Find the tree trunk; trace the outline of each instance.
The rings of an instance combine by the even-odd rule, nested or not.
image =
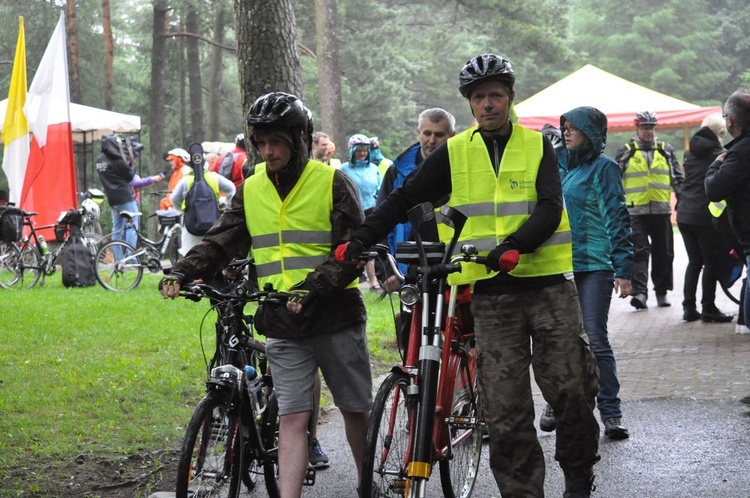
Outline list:
[[[69,61],[70,83],[70,91],[71,101],[77,103],[81,103],[81,89],[79,71],[78,34],[75,0],[67,0],[66,4],[67,10],[67,32],[68,52],[70,57]]]
[[[112,111],[113,105],[113,38],[111,22],[110,5],[110,0],[102,0],[102,23],[105,47],[105,69],[104,94],[104,108]]]
[[[243,116],[256,98],[266,93],[277,91],[290,92],[303,100],[301,70],[297,46],[295,17],[292,0],[235,0],[235,22],[238,48],[237,52]],[[250,147],[249,154],[254,154],[254,150]]]
[[[224,42],[224,32],[227,12],[223,1],[219,0],[213,0],[215,10],[213,39],[217,43],[211,48],[212,56],[210,66],[210,71],[211,83],[208,89],[208,132],[207,139],[214,141],[222,141],[219,119],[222,89],[223,63],[223,54],[224,50],[221,46]]]
[[[319,89],[320,125],[315,128],[328,134],[337,146],[337,155],[344,158],[347,154],[345,145],[347,138],[345,134],[344,121],[345,115],[342,100],[342,90],[338,34],[338,17],[336,0],[315,0],[316,14],[316,36],[317,66]],[[343,156],[340,151],[344,151]]]
[[[188,79],[190,98],[190,110],[191,136],[189,142],[202,142],[205,138],[204,128],[203,124],[204,120],[202,92],[201,63],[200,59],[199,42],[198,38],[194,37],[187,37],[186,41],[187,51],[187,59]],[[198,15],[194,5],[190,5],[187,15],[186,28],[187,32],[199,34],[200,28]]]
[[[166,48],[167,5],[165,0],[154,0],[153,9],[153,32],[151,62],[151,74],[150,103],[148,115],[149,135],[149,151],[151,168],[162,163],[162,154],[164,150],[164,92],[165,84],[163,71],[165,66]]]
[[[180,128],[180,145],[183,147],[189,143],[188,133],[186,127],[186,123],[188,122],[187,115],[186,79],[187,78],[186,61],[186,46],[184,37],[180,37],[178,41],[178,48],[179,52],[178,61],[178,70],[179,100]],[[185,31],[184,23],[181,19],[180,24],[180,30]]]

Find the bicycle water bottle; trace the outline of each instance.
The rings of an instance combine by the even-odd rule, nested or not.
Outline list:
[[[262,388],[262,381],[256,369],[251,365],[245,365],[246,381],[246,385],[257,416],[265,409],[265,397]]]
[[[38,238],[38,243],[42,256],[43,256],[49,253],[49,250],[48,245],[44,237],[45,236],[39,235]]]

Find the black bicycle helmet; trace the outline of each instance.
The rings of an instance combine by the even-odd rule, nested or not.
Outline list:
[[[296,96],[283,92],[273,92],[261,96],[255,100],[248,112],[246,118],[249,125],[254,127],[258,126],[262,127],[299,128],[304,131],[308,131],[308,123],[311,119],[311,115],[308,117],[308,110]]]
[[[656,113],[649,111],[643,111],[637,113],[633,123],[637,126],[646,125],[657,125],[658,119]]]
[[[515,76],[510,62],[504,58],[500,56],[492,54],[483,54],[473,58],[466,63],[459,74],[459,91],[465,98],[469,98],[470,93],[474,86],[481,82],[496,80],[506,83],[511,91],[515,82]]]

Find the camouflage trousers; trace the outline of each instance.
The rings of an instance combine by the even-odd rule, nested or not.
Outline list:
[[[490,466],[503,498],[544,497],[545,462],[534,424],[535,414],[531,388],[530,365],[545,399],[554,408],[557,428],[555,457],[567,476],[574,478],[590,477],[593,465],[598,461],[599,426],[593,411],[598,390],[598,374],[595,360],[583,328],[577,292],[573,280],[545,288],[512,294],[473,296],[471,309],[475,319],[478,354],[478,378],[490,440]]]

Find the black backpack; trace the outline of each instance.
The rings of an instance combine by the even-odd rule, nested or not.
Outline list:
[[[225,178],[231,181],[235,181],[232,176],[235,158],[233,152],[227,152],[222,159],[218,169],[218,173]]]
[[[96,274],[95,257],[90,247],[85,244],[82,239],[81,225],[82,217],[76,209],[75,215],[69,216],[68,221],[68,225],[70,233],[66,247],[61,259],[62,269],[62,283],[66,288],[73,287],[86,287],[96,285]]]
[[[200,236],[206,233],[220,217],[220,212],[218,200],[213,190],[204,178],[203,165],[203,149],[200,143],[193,143],[189,151],[194,174],[194,181],[185,198],[184,222],[185,229],[191,234]]]

